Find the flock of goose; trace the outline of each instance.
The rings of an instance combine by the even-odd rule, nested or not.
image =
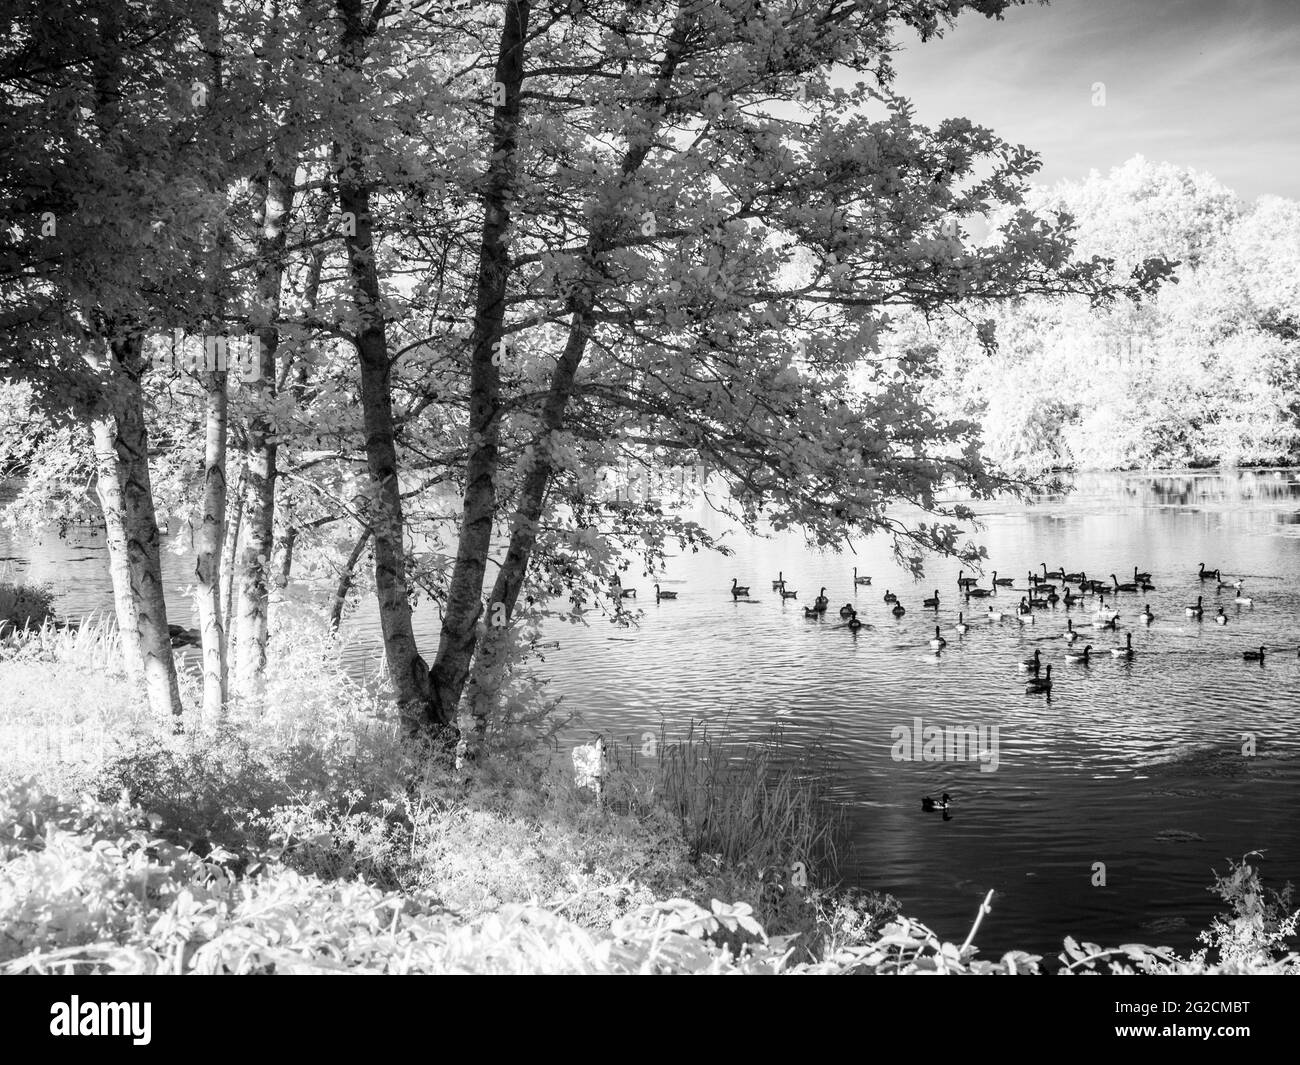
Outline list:
[[[1094,630],[1119,632],[1121,612],[1114,607],[1120,595],[1154,591],[1150,574],[1135,566],[1132,581],[1122,581],[1112,572],[1109,582],[1089,578],[1084,571],[1049,570],[1046,563],[1040,563],[1042,573],[1027,572],[1027,587],[1015,590],[1012,579],[993,572],[990,587],[981,587],[978,579],[959,571],[956,598],[969,607],[971,601],[997,596],[1004,590],[1024,592],[1010,611],[991,604],[982,618],[987,622],[1015,621],[1022,625],[1034,625],[1044,612],[1062,604],[1068,610],[1090,597],[1095,600],[1091,626]],[[1026,693],[1049,693],[1052,689],[1052,664],[1044,662],[1040,648],[1018,664],[1020,672],[1031,674],[1025,685]],[[1232,590],[1232,604],[1251,607],[1255,600],[1243,592],[1243,580],[1226,581],[1218,569],[1210,570],[1202,562],[1194,578],[1201,582],[1214,581],[1216,593]],[[1061,635],[1068,647],[1063,656],[1066,662],[1087,665],[1095,650],[1092,642],[1077,646],[1082,634],[1068,617]],[[1096,651],[1126,661],[1135,658],[1131,632],[1126,632],[1123,643]],[[837,610],[846,628],[855,633],[864,626],[853,603],[846,603]],[[824,585],[811,606],[804,606],[804,617],[820,618],[831,608]],[[1204,593],[1183,609],[1186,617],[1203,621],[1207,609]],[[784,601],[797,599],[798,592],[788,587],[782,571],[770,585]],[[882,598],[894,617],[901,619],[907,612],[896,594],[887,588]],[[941,655],[948,642],[940,625],[936,625],[929,645],[933,656]],[[944,598],[938,588],[922,601],[921,607],[938,611]],[[1243,661],[1263,663],[1268,647],[1242,651]],[[1156,619],[1148,602],[1134,618],[1138,624],[1149,625]],[[750,596],[750,586],[743,586],[733,577],[730,593],[734,600]],[[959,638],[970,630],[963,611],[959,611],[952,630]],[[873,579],[853,569],[853,587],[870,586]],[[655,584],[656,602],[677,599],[678,592],[663,590]],[[1224,626],[1230,621],[1221,603],[1211,620]],[[632,589],[621,590],[623,596],[636,595]]]

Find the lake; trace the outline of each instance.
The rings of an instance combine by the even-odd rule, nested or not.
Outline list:
[[[975,504],[990,557],[982,586],[995,568],[1016,583],[984,601],[958,598],[957,565],[934,560],[919,584],[893,566],[887,544],[877,537],[840,554],[811,551],[797,534],[725,537],[735,554],[673,556],[659,583],[680,598],[656,604],[651,578],[628,578],[641,617],[628,629],[597,617],[586,626],[556,625],[546,635],[560,642],[540,667],[582,722],[575,741],[595,730],[634,738],[665,723],[670,735],[703,718],[738,738],[761,738],[776,724],[794,744],[821,744],[833,758],[833,790],[849,809],[853,846],[846,874],[859,885],[891,892],[944,939],[963,940],[986,890],[997,892],[977,938],[986,957],[1015,947],[1055,955],[1065,934],[1106,944],[1141,941],[1188,951],[1221,903],[1207,892],[1212,872],[1248,850],[1263,849],[1266,885],[1300,880],[1300,668],[1300,474],[1272,470],[1171,474],[1080,474],[1070,494]],[[29,579],[51,581],[67,615],[112,608],[101,538],[77,531],[0,546]],[[1094,596],[1078,606],[1037,611],[1034,625],[983,619],[989,602],[1010,612],[1040,564],[1131,581],[1135,564],[1152,573],[1153,591],[1118,595],[1118,631],[1093,630]],[[981,730],[989,757],[928,762],[903,734],[919,725]],[[1037,649],[1053,668],[1053,693],[1028,695],[1016,664]],[[358,669],[373,669],[374,610],[367,602],[350,621],[362,637],[350,652]],[[188,623],[191,608],[178,594],[193,572],[188,558],[168,556],[167,569],[178,621]],[[1086,666],[1064,660],[1067,617],[1099,651]],[[1243,581],[1253,605],[1234,604],[1235,591],[1195,577],[1201,561]],[[426,605],[418,615],[425,656],[436,647],[436,618]],[[921,797],[946,792],[955,800],[948,817],[921,811]],[[819,620],[803,616],[823,585],[832,608]],[[701,504],[693,516],[717,534],[729,524]],[[836,611],[854,603],[864,627],[851,634]],[[780,570],[799,598],[784,602],[770,586]],[[1135,657],[1124,661],[1107,653],[1131,632]],[[938,623],[948,643],[936,659],[927,645]],[[882,596],[896,591],[907,613],[895,619]],[[1188,618],[1182,608],[1204,595],[1204,620]],[[1242,651],[1267,645],[1264,664],[1243,662]],[[729,591],[733,575],[752,596],[735,601]],[[1143,602],[1157,617],[1148,628],[1136,623]],[[963,637],[952,629],[960,609],[971,626]],[[1221,604],[1230,619],[1223,627],[1211,621]],[[854,586],[853,566],[874,583]],[[938,610],[921,607],[938,588]]]

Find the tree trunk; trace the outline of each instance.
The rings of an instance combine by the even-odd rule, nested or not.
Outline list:
[[[210,720],[216,720],[224,712],[227,696],[227,659],[226,632],[222,598],[222,578],[221,569],[227,500],[226,453],[228,396],[226,371],[214,371],[203,375],[206,405],[205,474],[202,520],[196,545],[196,598],[203,657],[203,714]]]
[[[362,532],[338,580],[331,609],[330,622],[331,631],[337,632],[341,624],[342,614],[346,604],[347,596],[354,578],[356,567],[365,548],[371,537],[371,530],[367,527]]]
[[[244,495],[246,484],[246,465],[237,476],[233,493],[228,493],[228,512],[221,560],[220,581],[220,600],[224,630],[227,635],[227,651],[228,667],[234,656],[234,643],[232,630],[234,579],[244,508]]]
[[[121,482],[125,535],[137,615],[137,630],[146,691],[151,708],[159,717],[169,715],[179,719],[182,708],[165,604],[160,561],[160,543],[148,459],[148,436],[139,376],[143,369],[141,335],[135,334],[112,344],[115,359],[125,371],[117,379],[123,390],[117,416],[116,448]]]
[[[96,418],[90,423],[97,471],[96,488],[106,528],[106,547],[116,615],[125,668],[132,681],[143,682],[143,659],[140,648],[135,598],[133,590],[125,524],[125,506],[123,501],[116,444],[117,426],[115,417],[109,415]]]
[[[469,444],[464,500],[457,555],[447,594],[439,646],[431,674],[434,705],[432,725],[444,725],[453,721],[477,638],[485,574],[496,508],[496,484],[500,429],[500,370],[506,290],[512,264],[505,238],[510,221],[509,201],[517,173],[516,146],[529,11],[528,1],[507,3],[494,79],[502,95],[493,113],[493,146],[483,200],[484,218],[477,277],[470,385]]]
[[[270,408],[275,395],[276,371],[287,220],[293,193],[291,163],[278,153],[259,182],[262,205],[257,292],[262,324],[256,329],[255,380],[250,382],[255,410],[249,423],[246,497],[247,527],[242,558],[237,640],[239,648],[236,673],[236,690],[240,699],[257,705],[263,697],[267,654],[269,585],[274,536],[277,441]]]
[[[361,327],[353,340],[359,356],[363,418],[371,493],[370,521],[374,539],[376,589],[388,672],[408,732],[421,731],[429,713],[429,671],[415,644],[405,565],[404,526],[389,375],[391,367],[373,237],[369,187],[364,174],[364,148],[352,130],[344,129],[335,150],[339,205],[349,229],[344,229],[351,291]],[[366,52],[367,32],[360,0],[337,0],[342,23],[341,60],[345,72],[360,77]]]

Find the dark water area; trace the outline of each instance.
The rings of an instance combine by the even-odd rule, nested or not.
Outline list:
[[[659,583],[680,598],[655,604],[652,578],[635,578],[637,624],[554,625],[545,636],[560,643],[541,666],[566,709],[582,717],[575,739],[594,731],[634,738],[665,725],[671,735],[702,719],[738,738],[762,738],[777,724],[795,745],[821,745],[832,759],[832,791],[850,810],[853,848],[846,870],[850,882],[896,894],[909,912],[947,939],[963,940],[986,890],[997,892],[977,938],[986,957],[1014,947],[1054,955],[1066,934],[1107,944],[1140,941],[1188,951],[1221,903],[1206,891],[1213,871],[1248,850],[1263,849],[1266,884],[1300,879],[1300,474],[1271,471],[1077,475],[1069,495],[976,504],[990,561],[980,583],[989,588],[992,569],[1015,582],[988,600],[958,598],[956,565],[933,560],[922,583],[894,567],[886,542],[874,538],[838,555],[808,549],[798,534],[728,535],[732,557],[686,553],[672,558]],[[101,538],[76,531],[0,542],[0,568],[56,586],[59,610],[71,615],[112,608]],[[1094,601],[1037,611],[1034,625],[1021,625],[1011,613],[1041,563],[1102,579],[1132,580],[1134,565],[1152,573],[1152,592],[1117,595],[1118,630],[1093,629]],[[898,730],[915,728],[978,729],[997,757],[930,761],[901,758]],[[352,665],[372,674],[377,656],[375,611],[365,602],[353,618]],[[169,554],[166,573],[177,619],[189,624],[190,559]],[[1052,696],[1027,695],[1017,663],[1037,649],[1054,670]],[[1235,604],[1236,591],[1195,577],[1201,561],[1243,582],[1253,604]],[[1095,648],[1088,666],[1065,660],[1067,618]],[[425,605],[417,616],[426,656],[436,645],[437,616]],[[922,795],[952,794],[950,817],[921,812]],[[852,602],[865,626],[856,635],[845,629],[836,609]],[[691,515],[717,534],[729,524],[702,504]],[[820,620],[803,616],[823,585],[832,607]],[[770,586],[780,570],[799,598],[784,602]],[[1108,654],[1130,631],[1135,655],[1128,661]],[[936,658],[927,645],[937,623],[949,643]],[[882,596],[896,591],[907,612],[895,619]],[[1243,662],[1242,651],[1267,645],[1264,664]],[[1199,594],[1206,598],[1203,621],[1183,613]],[[753,593],[737,601],[728,592],[733,575]],[[1136,623],[1143,603],[1157,616],[1149,627]],[[989,603],[1009,614],[1002,622],[985,620]],[[953,628],[960,610],[971,627],[962,637]],[[1223,627],[1212,621],[1221,604],[1230,620]],[[853,584],[854,565],[874,583]],[[921,606],[938,588],[938,610]]]

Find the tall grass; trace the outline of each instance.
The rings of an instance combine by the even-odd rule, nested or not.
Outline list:
[[[782,870],[827,884],[837,880],[847,832],[844,808],[832,800],[825,781],[832,779],[827,755],[820,749],[796,749],[778,728],[762,741],[739,741],[711,734],[707,726],[692,723],[683,737],[670,741],[662,725],[653,756],[647,756],[647,744],[614,745],[612,759],[616,772],[649,777],[652,794],[645,796],[667,808],[677,819],[692,856],[730,867],[747,866],[757,870]]]

